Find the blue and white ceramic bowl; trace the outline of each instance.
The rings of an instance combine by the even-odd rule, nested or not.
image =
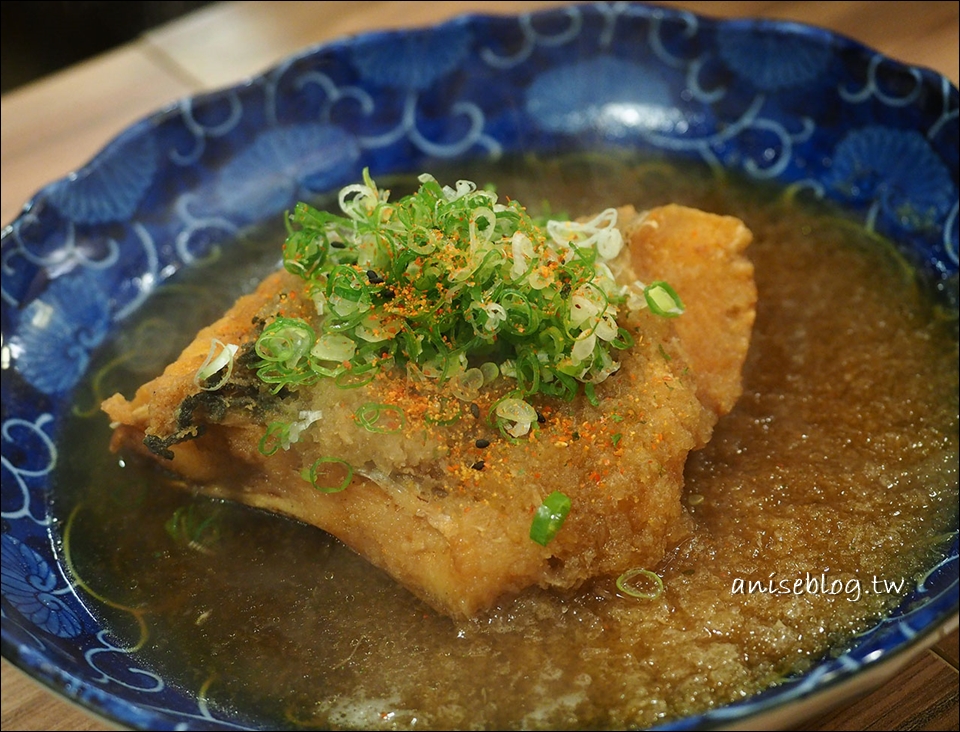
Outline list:
[[[213,716],[203,701],[168,685],[156,670],[140,667],[136,653],[116,646],[90,609],[93,600],[73,584],[57,549],[63,538],[49,508],[62,426],[94,350],[167,278],[226,245],[248,225],[276,218],[296,200],[353,182],[366,165],[377,175],[419,171],[434,161],[617,147],[659,152],[731,168],[753,178],[801,185],[854,211],[866,226],[901,243],[913,262],[947,293],[956,293],[958,258],[958,92],[946,79],[925,69],[908,67],[824,30],[768,21],[720,21],[629,3],[574,6],[523,17],[468,16],[421,30],[369,34],[307,50],[242,85],[181,101],[127,129],[78,172],[41,190],[2,235],[2,655],[44,684],[121,725],[135,728],[228,729],[251,723]],[[670,728],[776,724],[795,717],[798,704],[831,702],[890,674],[957,620],[958,557],[956,537],[949,555],[899,607],[847,652],[760,696],[674,724]]]

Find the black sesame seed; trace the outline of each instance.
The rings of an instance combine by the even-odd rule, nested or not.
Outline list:
[[[475,403],[471,403],[469,406],[470,413],[475,419],[479,419],[480,415],[480,411],[479,406]]]
[[[331,241],[330,244],[331,248],[338,249],[345,249],[347,245],[343,242],[337,241]]]
[[[378,275],[374,270],[369,270],[365,273],[370,283],[374,284],[378,284],[384,282],[383,278]]]
[[[485,461],[481,460],[476,462],[470,467],[475,470],[483,470],[485,466]]]
[[[546,419],[542,413],[538,410],[537,411],[537,419],[538,423],[542,424],[546,422]]]
[[[490,445],[490,441],[483,438],[481,438],[476,440],[475,444],[477,448],[481,448],[482,449],[487,447]]]

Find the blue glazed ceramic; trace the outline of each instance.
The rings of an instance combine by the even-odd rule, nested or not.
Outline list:
[[[71,699],[125,726],[146,729],[232,729],[263,725],[249,720],[216,718],[201,700],[169,686],[157,671],[140,666],[136,653],[118,646],[89,610],[90,598],[73,585],[57,550],[62,538],[49,508],[60,430],[71,405],[71,395],[98,346],[168,277],[229,243],[247,226],[278,217],[297,200],[353,182],[367,165],[374,176],[425,170],[432,161],[614,148],[654,151],[737,170],[751,177],[800,186],[855,211],[865,226],[893,239],[955,307],[958,263],[958,90],[936,73],[906,66],[823,30],[769,21],[715,21],[638,4],[620,3],[569,7],[522,17],[465,16],[433,28],[368,34],[308,50],[242,85],[181,101],[125,130],[81,170],[40,190],[2,235],[2,653],[24,671]],[[758,697],[670,725],[671,729],[764,723],[792,704],[837,693],[932,641],[937,630],[957,623],[958,558],[956,537],[951,552],[901,606],[847,652]]]

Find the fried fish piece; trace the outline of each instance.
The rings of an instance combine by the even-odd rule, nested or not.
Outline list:
[[[329,532],[438,610],[454,617],[473,617],[530,586],[571,590],[595,575],[617,575],[632,567],[655,568],[669,550],[689,535],[692,524],[681,502],[684,464],[690,451],[705,446],[719,417],[730,410],[741,393],[741,370],[750,341],[757,297],[752,266],[744,253],[752,235],[740,220],[670,204],[641,214],[626,206],[617,212],[626,247],[610,265],[619,282],[668,280],[687,306],[682,318],[663,318],[643,309],[628,313],[625,326],[634,334],[634,346],[620,352],[620,369],[597,386],[595,404],[581,394],[571,402],[532,396],[538,415],[538,430],[514,440],[492,427],[490,412],[511,386],[503,376],[468,405],[391,372],[359,388],[339,389],[327,380],[289,392],[272,393],[252,369],[254,344],[264,324],[279,315],[310,318],[312,306],[301,279],[282,270],[273,274],[197,337],[162,375],[139,388],[131,400],[115,394],[102,404],[113,424],[112,449],[140,453],[182,477],[202,493],[288,516]],[[201,390],[194,379],[214,340],[240,346],[228,382],[215,392]],[[571,509],[557,536],[544,547],[530,538],[531,522],[537,509],[554,490],[570,497]],[[395,406],[403,422],[384,432],[358,422],[358,415],[386,404]],[[293,424],[299,439],[265,456],[263,437],[271,424]],[[341,488],[326,493],[313,486]]]

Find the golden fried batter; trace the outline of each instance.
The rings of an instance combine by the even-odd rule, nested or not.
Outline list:
[[[635,346],[619,353],[621,368],[597,387],[597,407],[581,396],[571,402],[531,397],[541,419],[534,432],[513,441],[494,429],[488,419],[492,405],[511,385],[497,382],[470,406],[414,386],[403,376],[382,376],[360,388],[340,389],[327,382],[273,395],[250,368],[252,346],[265,322],[278,315],[307,315],[312,303],[304,296],[302,280],[282,271],[267,277],[254,293],[240,299],[224,317],[204,330],[161,376],[140,387],[131,401],[117,394],[102,404],[114,424],[113,449],[139,452],[157,461],[207,494],[290,516],[331,533],[443,613],[469,618],[529,586],[569,589],[598,574],[616,575],[632,567],[653,568],[690,532],[681,500],[687,453],[706,444],[718,417],[730,410],[741,392],[741,369],[749,343],[756,298],[752,266],[743,253],[752,236],[739,220],[668,205],[639,215],[629,206],[618,211],[626,246],[612,266],[619,282],[667,280],[682,298],[687,310],[680,318],[663,318],[643,309],[629,314],[626,325],[634,334]],[[193,378],[209,352],[211,339],[240,346],[230,381],[216,392],[200,391]],[[560,532],[546,547],[530,540],[530,526],[536,508],[555,490],[569,496],[572,508]],[[406,417],[402,429],[386,435],[358,425],[356,411],[368,403],[398,404]],[[279,420],[302,426],[300,440],[265,457],[260,445],[268,426]],[[342,492],[322,493],[300,475],[320,458],[320,485],[350,484]],[[444,418],[452,408],[461,416],[449,425]]]

